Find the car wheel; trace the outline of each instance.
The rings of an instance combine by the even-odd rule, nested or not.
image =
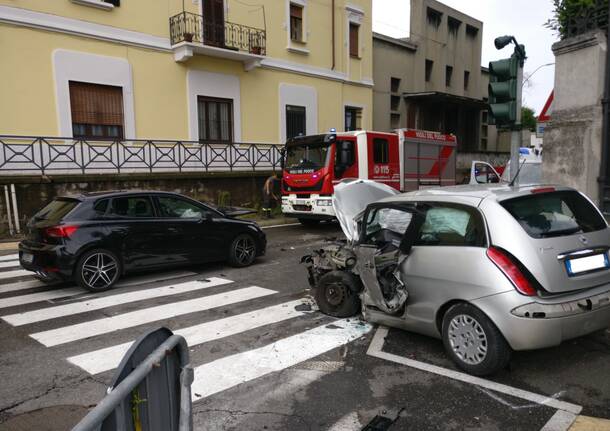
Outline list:
[[[120,277],[122,268],[120,260],[117,255],[108,250],[100,249],[96,249],[85,253],[79,260],[75,272],[75,278],[77,283],[82,287],[93,292],[99,292],[109,290],[117,282]]]
[[[506,367],[509,363],[512,351],[503,336],[490,319],[482,312],[471,304],[461,303],[453,306],[444,314],[442,325],[442,337],[445,350],[458,367],[470,374],[480,376],[492,374]]]
[[[239,267],[245,267],[251,265],[256,257],[256,244],[252,236],[247,234],[240,234],[231,243],[229,254],[229,262],[232,266]]]
[[[324,313],[336,317],[348,317],[356,315],[361,307],[360,299],[355,291],[359,291],[359,280],[353,275],[343,271],[332,271],[321,276],[316,287],[314,296],[319,308]]]
[[[305,219],[299,218],[298,221],[304,226],[310,227],[315,226],[317,226],[320,222],[320,220],[314,219]]]

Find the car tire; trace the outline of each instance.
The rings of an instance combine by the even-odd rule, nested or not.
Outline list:
[[[442,328],[442,340],[447,353],[459,368],[472,375],[481,376],[493,374],[507,366],[510,360],[512,351],[504,337],[494,324],[482,311],[470,304],[462,303],[453,306],[443,315]]]
[[[122,275],[122,267],[121,260],[114,252],[104,249],[95,249],[84,253],[80,258],[75,268],[75,280],[78,285],[92,292],[101,292],[111,289],[116,283]]]
[[[245,267],[251,265],[256,258],[257,250],[256,242],[252,236],[248,234],[241,234],[236,236],[231,243],[229,251],[229,264],[235,267]]]
[[[298,220],[303,226],[310,227],[316,226],[320,224],[320,220],[316,219],[307,219],[299,218]]]
[[[359,281],[353,274],[343,271],[332,271],[321,276],[315,289],[314,296],[320,310],[325,314],[340,318],[354,316],[361,310],[361,302],[357,293],[359,290]]]

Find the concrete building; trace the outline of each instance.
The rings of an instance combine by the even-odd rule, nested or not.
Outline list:
[[[486,98],[489,79],[487,68],[481,67],[481,58],[483,23],[435,0],[411,0],[410,27],[410,36],[401,40],[378,34],[373,34],[373,65],[374,90],[373,102],[374,108],[373,129],[385,131],[400,127],[416,128],[456,134],[458,140],[458,148],[462,151],[497,151],[495,127],[487,126]]]
[[[0,84],[0,134],[96,138],[186,140],[221,143],[238,142],[282,143],[289,135],[326,131],[332,127],[342,131],[344,127],[370,128],[372,124],[372,61],[371,0],[258,0],[255,7],[236,0],[51,0],[0,0],[0,61],[2,65]]]

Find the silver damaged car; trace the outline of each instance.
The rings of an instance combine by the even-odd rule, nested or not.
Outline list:
[[[488,375],[508,365],[512,351],[545,348],[610,326],[610,231],[604,218],[591,201],[573,188],[554,186],[513,187],[499,184],[447,187],[400,194],[385,185],[365,180],[348,180],[336,186],[333,204],[346,238],[304,257],[315,298],[321,311],[333,316],[346,317],[361,313],[366,320],[442,339],[446,351],[459,368],[474,375]]]

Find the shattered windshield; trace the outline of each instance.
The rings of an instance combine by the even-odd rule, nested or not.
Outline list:
[[[326,166],[330,152],[330,145],[321,143],[319,144],[311,144],[295,146],[288,146],[286,150],[286,155],[285,168],[290,173],[295,174],[312,173]]]

